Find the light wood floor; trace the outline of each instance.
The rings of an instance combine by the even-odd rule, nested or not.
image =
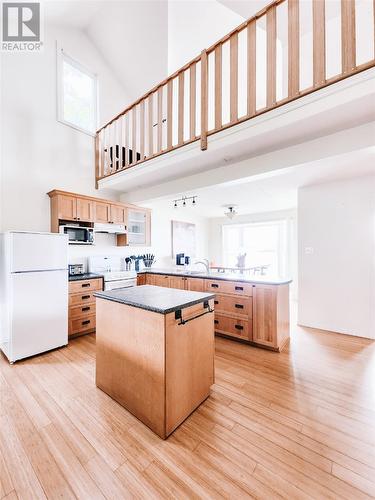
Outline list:
[[[375,344],[361,339],[300,329],[295,329],[290,347],[280,354],[266,351],[218,338],[216,342],[216,383],[210,397],[165,443],[94,386],[95,336],[86,336],[72,341],[68,347],[10,366],[2,356],[0,362],[0,471],[0,497],[9,499],[56,498],[111,499],[134,498],[272,498],[357,499],[375,497]]]

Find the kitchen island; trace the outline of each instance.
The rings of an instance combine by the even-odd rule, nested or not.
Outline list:
[[[146,285],[137,287],[100,292],[96,293],[96,385],[123,406],[163,439],[172,433],[210,394],[210,388],[214,381],[214,294],[172,289]]]

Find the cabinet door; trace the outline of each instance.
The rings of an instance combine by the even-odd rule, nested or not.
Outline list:
[[[150,241],[150,215],[149,211],[132,209],[128,209],[127,226],[128,224],[128,241],[129,245],[136,246],[149,246],[151,242]]]
[[[192,291],[205,292],[205,286],[204,279],[200,278],[187,278],[186,285],[186,289]]]
[[[94,203],[93,201],[82,198],[77,198],[77,220],[89,222],[92,222],[94,219]]]
[[[95,202],[95,222],[103,223],[107,223],[111,221],[110,214],[111,216],[111,206],[109,203],[101,202]]]
[[[169,286],[172,288],[181,289],[185,289],[187,281],[187,278],[183,277],[175,276],[170,276],[169,282]]]
[[[170,285],[170,277],[167,275],[159,275],[155,274],[153,277],[153,284],[156,286],[169,287]]]
[[[253,308],[253,341],[259,344],[272,347],[277,347],[277,326],[276,322],[277,314],[277,292],[275,287],[271,285],[257,285],[254,287]]]
[[[137,286],[141,286],[146,284],[146,275],[144,274],[138,274],[137,279]]]
[[[77,216],[77,198],[72,196],[62,195],[58,195],[57,199],[57,203],[58,209],[57,208],[58,215],[57,219],[64,220],[76,220]]]
[[[110,209],[110,213],[111,221],[112,222],[116,224],[122,224],[126,225],[127,224],[126,219],[126,207],[124,207],[120,205],[111,205]]]

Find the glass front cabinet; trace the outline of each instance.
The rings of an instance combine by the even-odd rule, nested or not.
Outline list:
[[[151,244],[150,223],[150,211],[146,210],[138,209],[134,209],[128,208],[128,245],[135,246],[148,246]]]

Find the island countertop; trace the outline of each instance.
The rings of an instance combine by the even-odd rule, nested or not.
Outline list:
[[[138,274],[154,274],[169,275],[193,278],[199,278],[215,280],[236,281],[245,283],[265,285],[283,285],[291,283],[293,279],[287,278],[260,276],[252,276],[236,273],[228,273],[210,272],[210,273],[195,271],[187,271],[183,269],[177,269],[172,267],[170,268],[145,268],[138,272]]]
[[[97,292],[94,294],[97,298],[104,299],[162,314],[168,314],[214,298],[216,294],[198,292],[147,285],[142,286],[132,287],[107,291]]]

